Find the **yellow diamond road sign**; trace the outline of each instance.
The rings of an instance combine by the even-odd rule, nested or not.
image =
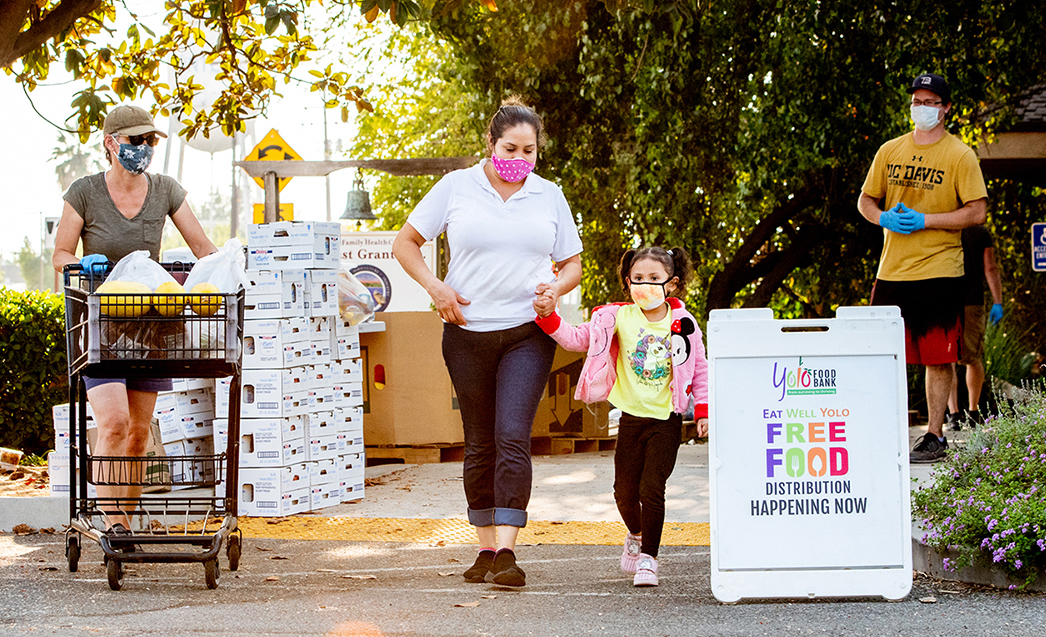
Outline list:
[[[245,161],[302,160],[301,156],[282,139],[276,129],[271,129],[246,157]],[[282,191],[292,177],[278,178],[278,190]],[[255,176],[254,181],[264,189],[264,180]]]

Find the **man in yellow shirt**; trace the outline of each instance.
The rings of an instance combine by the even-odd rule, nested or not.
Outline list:
[[[905,323],[906,363],[925,365],[928,414],[928,433],[920,438],[910,454],[910,462],[937,462],[945,457],[948,445],[942,428],[952,379],[952,364],[958,360],[961,336],[963,256],[960,230],[986,221],[987,193],[975,152],[945,130],[945,117],[952,107],[948,83],[935,73],[916,77],[907,92],[912,95],[911,112],[915,130],[885,143],[877,153],[862,188],[857,208],[865,219],[883,228],[884,244],[877,275],[871,296],[871,305],[898,305]]]

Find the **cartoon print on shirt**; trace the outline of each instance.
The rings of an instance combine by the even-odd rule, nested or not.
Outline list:
[[[665,378],[671,373],[671,353],[667,342],[667,338],[658,336],[652,333],[645,333],[645,328],[641,328],[635,350],[629,354],[629,361],[630,367],[640,380],[653,381]]]
[[[691,352],[691,344],[689,338],[695,331],[696,328],[694,322],[690,318],[685,317],[673,321],[671,328],[671,356],[673,366],[677,367],[681,366],[689,359]]]

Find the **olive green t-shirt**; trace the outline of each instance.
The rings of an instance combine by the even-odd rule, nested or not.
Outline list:
[[[81,234],[84,255],[103,254],[114,264],[135,250],[148,250],[153,260],[159,261],[163,228],[167,217],[174,214],[182,205],[188,192],[169,176],[145,173],[149,186],[143,206],[133,218],[128,219],[118,210],[106,186],[105,172],[81,178],[73,183],[63,197],[82,218],[85,224]]]

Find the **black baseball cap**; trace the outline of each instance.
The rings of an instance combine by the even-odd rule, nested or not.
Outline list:
[[[950,89],[945,79],[937,74],[927,73],[918,76],[914,79],[912,84],[906,91],[911,94],[920,89],[928,90],[936,94],[946,103],[950,103]]]

